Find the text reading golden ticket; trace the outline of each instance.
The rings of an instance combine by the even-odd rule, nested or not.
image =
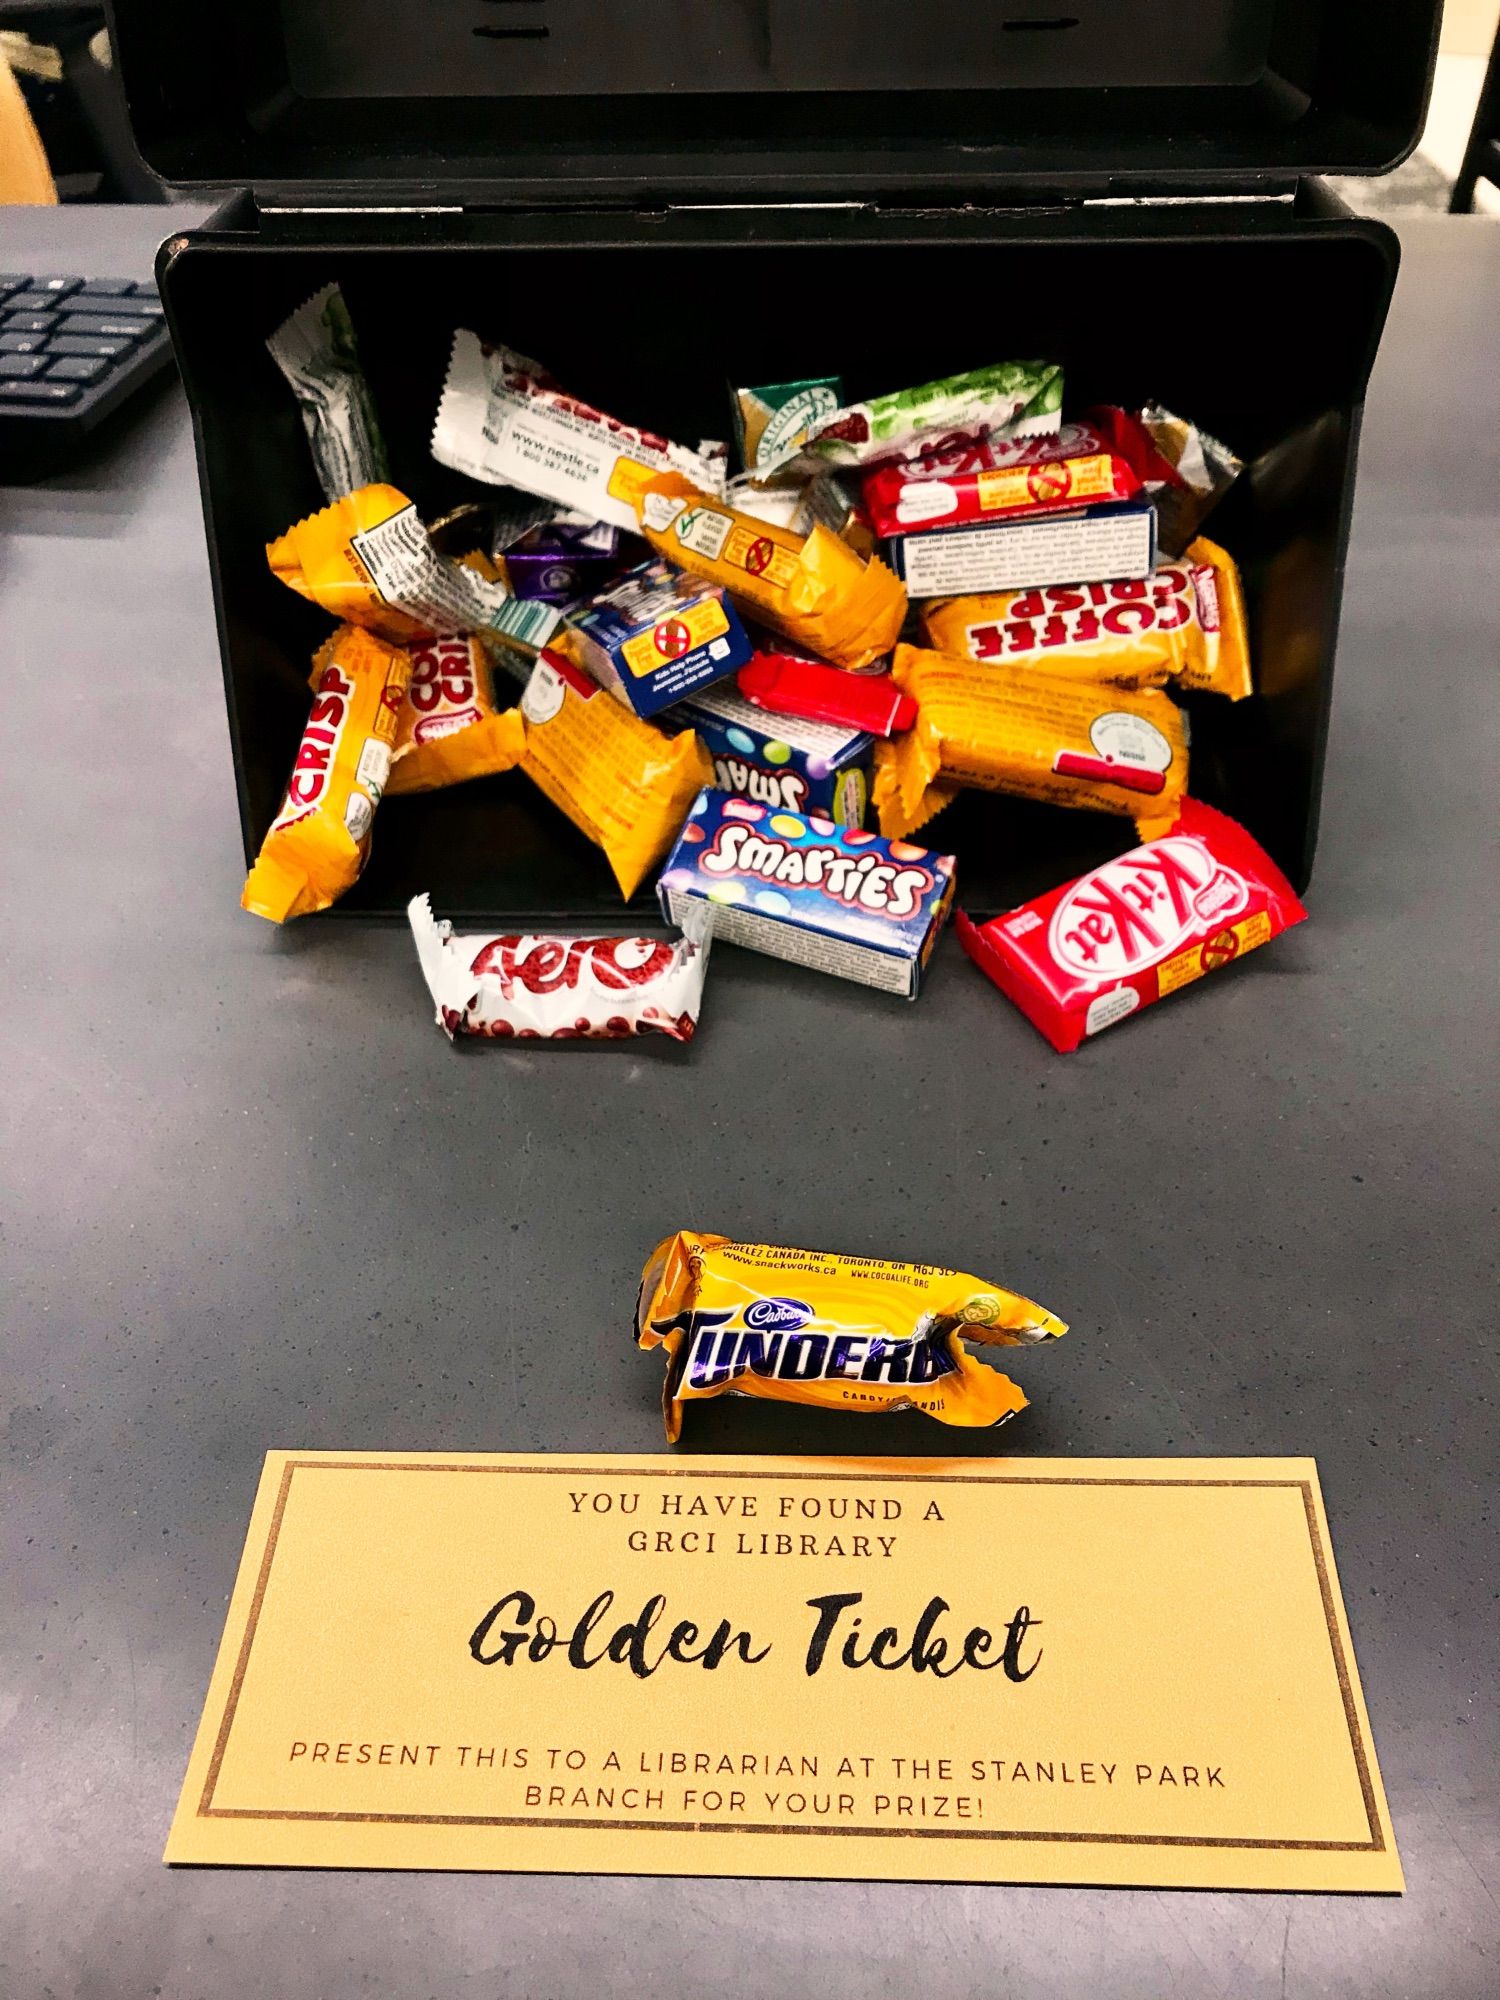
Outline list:
[[[1056,1882],[1396,1891],[1402,1880],[1311,1461],[866,1461],[269,1454],[208,1700],[167,1850],[168,1860],[217,1863]]]

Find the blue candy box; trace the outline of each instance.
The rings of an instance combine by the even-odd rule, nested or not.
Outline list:
[[[694,730],[712,757],[718,788],[773,808],[828,817],[841,826],[861,827],[870,793],[874,738],[867,733],[768,713],[746,700],[730,682],[721,682],[679,704],[672,719]]]
[[[679,925],[690,906],[711,905],[716,938],[914,999],[929,956],[953,900],[955,858],[812,816],[776,809],[716,789],[705,789],[696,800],[658,881],[658,900],[666,920]]]
[[[654,715],[695,689],[731,673],[747,662],[754,650],[732,605],[719,587],[684,574],[655,556],[633,568],[585,605],[568,612],[574,647],[593,678],[641,717]]]

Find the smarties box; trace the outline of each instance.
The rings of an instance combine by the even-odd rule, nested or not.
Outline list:
[[[912,999],[953,898],[955,859],[857,829],[836,827],[830,819],[777,811],[716,789],[700,792],[657,885],[663,916],[679,926],[692,906],[705,901],[714,907],[714,933],[720,939]]]
[[[674,719],[695,731],[713,759],[718,788],[772,808],[825,816],[840,826],[861,827],[870,791],[874,738],[867,733],[765,712],[748,701],[729,683],[720,683],[678,705]]]

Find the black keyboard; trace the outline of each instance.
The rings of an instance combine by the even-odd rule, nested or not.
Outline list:
[[[0,272],[0,483],[64,463],[107,416],[170,361],[170,341],[153,281]]]

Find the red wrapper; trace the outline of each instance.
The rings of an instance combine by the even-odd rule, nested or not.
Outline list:
[[[1084,1039],[1274,938],[1306,917],[1306,911],[1282,873],[1249,834],[1229,817],[1188,798],[1170,832],[979,927],[959,911],[955,922],[963,949],[1060,1052],[1073,1052]]]
[[[898,689],[888,675],[860,674],[783,653],[758,652],[738,674],[739,691],[748,701],[768,712],[887,737],[912,726],[916,719],[917,703]]]
[[[1140,490],[1142,480],[1133,452],[1121,448],[1124,440],[1108,439],[1090,425],[1074,423],[1047,438],[981,439],[876,470],[863,481],[863,501],[877,534],[888,536],[1058,511],[1094,503],[1130,499]]]
[[[524,934],[454,936],[451,925],[434,919],[427,895],[412,900],[407,909],[419,958],[441,1024],[451,1041],[460,1035],[519,1040],[617,1040],[658,1033],[683,1043],[694,1037],[711,939],[706,912],[693,912],[681,938],[589,937]]]

